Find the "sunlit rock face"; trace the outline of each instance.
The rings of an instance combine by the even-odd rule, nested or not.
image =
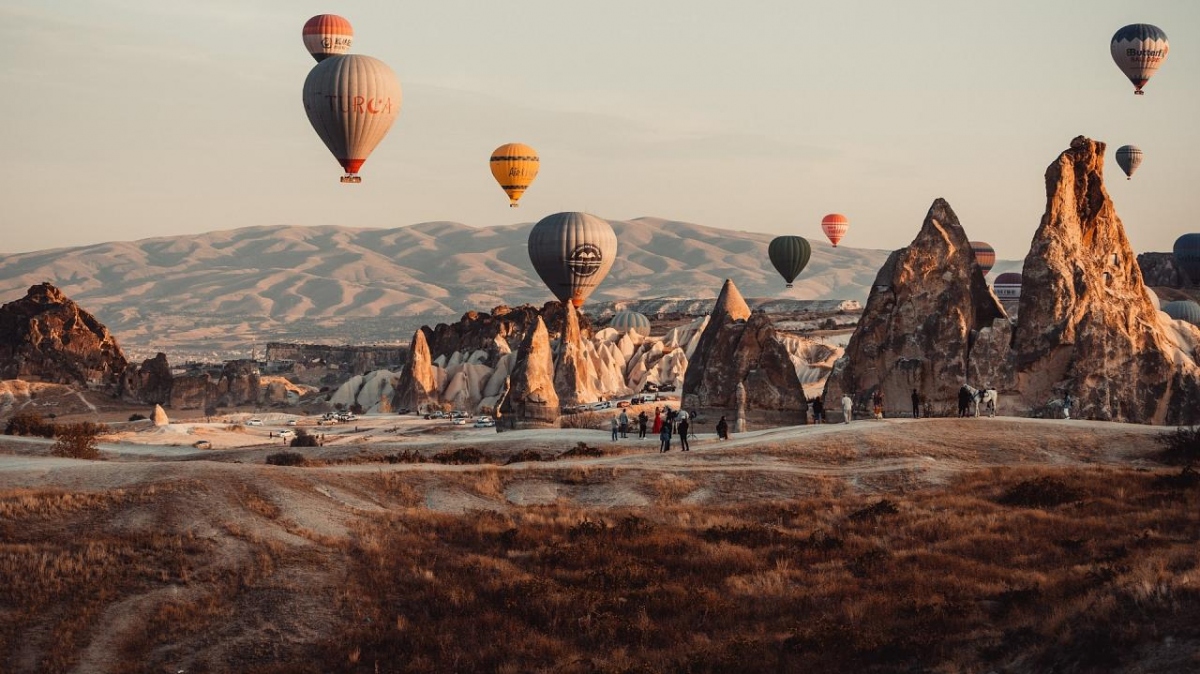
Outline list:
[[[3,305],[0,309],[0,379],[20,379],[72,385],[118,393],[121,387],[121,378],[129,364],[116,340],[104,325],[51,284],[44,283],[30,287],[25,297]]]
[[[1018,324],[1012,342],[1012,358],[1016,373],[1016,388],[1027,407],[1033,408],[1069,393],[1076,401],[1076,417],[1148,423],[1194,423],[1200,419],[1200,374],[1196,362],[1196,333],[1165,318],[1157,311],[1144,287],[1142,273],[1103,181],[1105,143],[1078,136],[1046,171],[1047,206],[1024,265]]]
[[[698,411],[705,417],[725,415],[732,419],[737,411],[737,391],[740,384],[745,392],[746,415],[750,424],[805,423],[806,400],[788,342],[776,332],[766,312],[752,312],[732,281],[726,280],[712,310],[709,321],[700,336],[685,373],[682,404],[686,409]]]
[[[876,391],[883,391],[885,416],[911,415],[911,393],[913,389],[941,412],[955,403],[958,390],[965,382],[977,387],[1006,385],[1005,363],[1010,325],[1004,309],[988,287],[964,229],[949,204],[938,198],[931,206],[915,239],[908,247],[894,251],[878,274],[857,328],[842,357],[835,363],[824,390],[830,419],[840,420],[841,412],[834,404],[847,391],[858,404],[867,404]]]
[[[554,386],[554,359],[547,330],[543,321],[539,318],[518,348],[510,377],[510,384],[503,411],[505,416],[519,424],[536,425],[556,425],[560,414],[559,399]]]

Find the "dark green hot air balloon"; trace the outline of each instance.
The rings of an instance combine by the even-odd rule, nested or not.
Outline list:
[[[1173,255],[1178,266],[1193,284],[1200,284],[1200,233],[1188,233],[1178,238],[1174,244]]]
[[[794,279],[803,271],[811,256],[811,248],[809,242],[802,237],[789,235],[777,237],[770,242],[768,250],[770,261],[787,283],[787,288],[792,288]]]

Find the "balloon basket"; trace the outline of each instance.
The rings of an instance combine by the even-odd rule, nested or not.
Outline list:
[[[793,284],[789,284],[791,283],[785,285],[787,289],[791,289],[794,287]]]
[[[356,184],[361,183],[362,180],[360,176],[354,175],[345,175],[340,178],[340,182],[344,184]]]
[[[1139,96],[1144,95],[1144,91],[1140,90],[1135,90],[1134,94]]]
[[[510,208],[518,208],[519,206],[519,204],[514,202],[515,203],[510,203]]]

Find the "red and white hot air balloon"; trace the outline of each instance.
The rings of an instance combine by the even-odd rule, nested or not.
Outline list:
[[[341,182],[353,183],[362,182],[357,174],[363,163],[388,132],[400,111],[402,100],[400,85],[392,70],[382,61],[365,55],[342,55],[330,57],[317,64],[310,72],[304,84],[302,98],[307,115],[314,129],[346,172]]]
[[[825,216],[822,221],[821,228],[834,247],[836,247],[848,230],[849,226],[849,220],[842,214],[833,213]]]
[[[353,30],[351,24],[343,17],[331,14],[322,14],[310,18],[305,24],[302,31],[302,37],[305,47],[318,63],[331,56],[349,53],[353,39]]]

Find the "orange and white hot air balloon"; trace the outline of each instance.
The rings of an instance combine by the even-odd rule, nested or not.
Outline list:
[[[380,60],[364,55],[342,55],[330,57],[317,64],[310,72],[304,84],[302,98],[308,118],[317,133],[346,172],[341,182],[355,183],[362,181],[357,174],[364,162],[388,132],[400,111],[402,100],[401,87],[392,70]]]
[[[836,247],[848,230],[849,226],[849,220],[842,214],[833,213],[825,216],[822,221],[821,228],[834,247]]]
[[[530,146],[519,143],[508,143],[497,148],[492,154],[490,160],[490,167],[493,176],[510,199],[510,207],[517,207],[522,196],[537,176],[539,170],[540,162],[537,152]]]
[[[322,14],[310,18],[305,24],[302,31],[302,37],[305,47],[318,63],[331,56],[349,53],[353,39],[353,29],[350,23],[343,17],[331,14]]]

